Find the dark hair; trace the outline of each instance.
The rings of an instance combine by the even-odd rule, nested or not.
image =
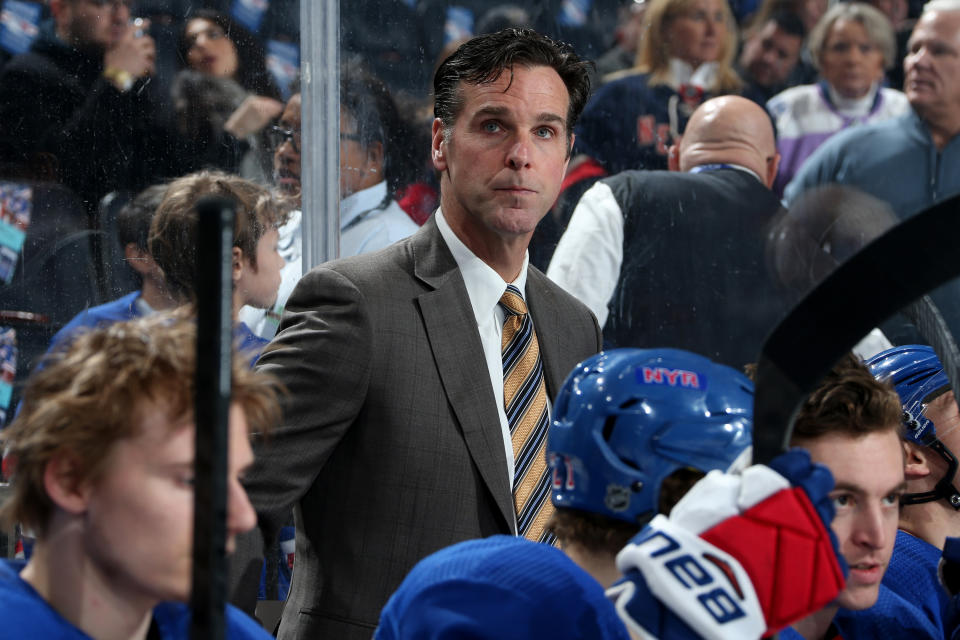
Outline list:
[[[556,71],[566,86],[570,98],[566,124],[568,137],[572,132],[590,94],[589,63],[582,61],[569,45],[557,42],[532,30],[511,28],[469,39],[440,65],[434,76],[434,115],[442,121],[445,128],[452,127],[462,108],[461,82],[472,84],[494,83],[506,70],[512,74],[512,68],[516,65],[527,67],[548,66]]]
[[[878,381],[855,355],[848,353],[842,357],[805,401],[797,416],[792,436],[792,442],[815,439],[833,433],[841,433],[855,438],[872,433],[889,431],[902,435],[901,417],[902,411],[899,396],[888,383]]]
[[[198,19],[210,21],[220,27],[233,44],[237,54],[237,70],[234,80],[247,91],[251,93],[276,99],[281,99],[281,94],[266,67],[266,54],[263,46],[255,35],[226,15],[211,9],[198,9],[190,14],[186,20],[178,38],[177,49],[178,59],[182,67],[187,67],[187,54],[190,47],[186,34],[187,28],[191,21]]]
[[[579,545],[591,553],[606,553],[614,555],[620,551],[634,535],[638,533],[643,525],[656,514],[648,513],[645,519],[634,524],[599,514],[572,508],[558,507],[547,523],[546,530],[554,534],[563,547],[572,543]],[[662,481],[658,503],[658,513],[668,515],[679,501],[705,474],[699,470],[682,468],[671,473]]]
[[[413,150],[407,142],[407,130],[389,90],[383,82],[357,59],[353,58],[342,63],[340,75],[340,106],[354,121],[361,146],[366,147],[379,142],[383,147],[383,170],[388,192],[391,197],[403,186],[412,180],[414,171]]]
[[[615,556],[642,527],[638,524],[633,524],[590,512],[569,508],[557,508],[550,518],[545,529],[556,536],[562,548],[572,544],[576,544],[593,553],[607,553]]]
[[[766,22],[774,21],[778,28],[788,34],[798,37],[802,39],[806,37],[806,29],[801,19],[796,13],[781,9],[777,9]]]
[[[148,252],[148,239],[152,219],[167,191],[167,183],[150,186],[134,197],[130,202],[123,206],[117,215],[117,235],[121,248],[133,243],[142,251]]]

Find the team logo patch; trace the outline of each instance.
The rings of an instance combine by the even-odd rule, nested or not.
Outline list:
[[[617,512],[626,511],[630,504],[631,493],[629,488],[615,484],[607,485],[607,492],[604,501],[605,506],[612,511]]]
[[[658,385],[687,388],[701,390],[706,388],[706,377],[703,373],[687,370],[662,367],[653,367],[643,366],[636,369],[637,382],[643,384]]]

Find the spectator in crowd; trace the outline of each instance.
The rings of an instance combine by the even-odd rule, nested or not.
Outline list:
[[[52,24],[45,25],[29,52],[13,58],[0,72],[0,120],[3,124],[6,160],[14,165],[35,164],[30,158],[38,153],[55,156],[60,179],[81,197],[92,216],[101,197],[113,190],[124,189],[137,191],[155,182],[163,174],[155,109],[139,89],[149,80],[154,68],[155,44],[143,31],[147,24],[132,24],[129,0],[51,0]]]
[[[258,134],[282,112],[280,93],[267,69],[264,48],[254,35],[227,16],[210,9],[199,9],[187,20],[178,42],[178,58],[186,68],[175,77],[171,90],[178,129],[182,142],[178,155],[182,173],[206,168],[219,169],[263,182],[269,174],[270,159],[265,137]]]
[[[909,104],[903,92],[882,86],[884,70],[896,64],[896,45],[894,34],[886,17],[871,6],[858,2],[836,4],[827,12],[810,34],[808,45],[822,79],[820,83],[790,88],[771,99],[767,106],[775,121],[778,135],[777,146],[782,158],[779,174],[774,189],[780,194],[814,150],[839,131],[867,123],[898,117],[909,110]]]
[[[887,69],[886,75],[887,85],[894,88],[902,89],[904,85],[904,77],[903,62],[907,53],[907,45],[915,20],[909,16],[910,4],[907,0],[868,0],[869,4],[883,13],[890,22],[895,34],[896,44],[896,61],[894,65]]]
[[[878,382],[855,356],[848,354],[838,362],[804,403],[794,423],[791,445],[808,450],[813,461],[828,466],[836,483],[830,495],[835,511],[832,527],[849,570],[844,590],[834,602],[782,632],[781,638],[816,640],[838,637],[833,620],[839,609],[860,610],[871,607],[877,601],[882,579],[893,551],[896,536],[900,499],[905,490],[903,456],[900,440],[900,402],[889,384]]]
[[[0,442],[13,462],[13,494],[0,513],[5,520],[29,526],[38,536],[30,560],[22,570],[0,559],[0,610],[4,611],[0,635],[6,638],[138,638],[187,639],[190,620],[187,603],[191,591],[195,422],[193,414],[196,337],[195,323],[164,315],[138,319],[89,331],[46,363],[28,382],[21,412],[11,425],[0,433]],[[265,433],[280,419],[275,383],[266,375],[252,372],[234,355],[232,369],[227,476],[226,551],[234,549],[234,536],[255,526],[255,515],[239,479],[252,461],[249,433]],[[270,637],[256,622],[230,606],[226,612],[226,630],[229,638],[266,639]]]
[[[163,274],[167,292],[175,305],[192,305],[196,303],[196,263],[199,250],[197,234],[198,218],[196,204],[205,196],[221,196],[234,202],[236,209],[232,254],[233,313],[235,320],[235,339],[241,351],[254,361],[267,341],[254,334],[247,325],[238,319],[240,308],[245,305],[268,309],[275,303],[284,263],[277,250],[279,235],[278,228],[285,222],[286,216],[282,207],[265,188],[238,177],[223,173],[203,171],[171,181],[152,222],[149,240],[150,253]]]
[[[724,96],[708,101],[696,111],[680,144],[670,148],[670,166],[674,173],[631,171],[601,181],[585,194],[578,205],[551,261],[548,276],[591,308],[604,328],[605,346],[625,347],[658,344],[693,350],[725,364],[739,368],[755,359],[765,336],[786,310],[784,298],[768,275],[763,259],[767,228],[780,208],[779,200],[770,189],[779,162],[770,121],[761,107],[739,96]]]
[[[526,264],[526,246],[536,225],[554,201],[568,161],[574,125],[590,90],[586,67],[572,51],[530,30],[506,30],[469,40],[441,65],[434,79],[435,118],[432,129],[432,159],[441,176],[441,208],[416,234],[382,251],[318,266],[300,280],[287,305],[278,335],[264,353],[258,366],[279,376],[289,392],[284,423],[246,478],[267,542],[294,507],[299,557],[278,637],[323,636],[369,639],[388,596],[417,561],[454,542],[501,533],[547,540],[548,478],[543,452],[547,402],[573,364],[600,349],[600,332],[589,310]],[[240,597],[250,604],[263,553],[263,543],[252,535],[234,566]],[[502,348],[508,356],[538,353],[504,372]],[[527,380],[530,396],[512,394],[519,379]],[[509,436],[511,424],[519,429],[516,442]]]
[[[384,84],[356,63],[346,63],[341,68],[340,171],[340,257],[346,257],[376,251],[414,233],[419,227],[395,201],[396,192],[410,179],[413,167],[411,150],[405,146],[404,131],[396,106]],[[278,190],[297,208],[281,231],[280,245],[286,263],[279,295],[274,308],[267,310],[245,308],[241,317],[259,335],[268,339],[274,335],[286,301],[303,272],[301,248],[301,168],[300,161],[301,97],[296,93],[287,103],[278,125],[273,128],[274,144],[274,175]]]
[[[771,16],[781,13],[790,13],[800,19],[808,36],[827,10],[828,6],[828,0],[763,0],[759,9],[751,20],[751,25],[758,25],[765,24]],[[801,47],[800,60],[788,78],[786,85],[790,87],[814,82],[817,77],[817,72],[807,47]]]
[[[148,241],[151,222],[167,190],[167,184],[158,184],[144,190],[120,211],[117,218],[118,237],[125,254],[126,261],[142,280],[140,289],[108,303],[87,309],[77,315],[53,336],[50,346],[51,352],[80,330],[132,319],[174,306],[167,290],[162,273],[149,252]]]
[[[738,62],[738,70],[745,83],[743,95],[763,106],[772,97],[786,88],[787,80],[798,63],[806,33],[802,22],[796,14],[782,11],[772,15],[767,21],[747,33]]]
[[[905,453],[906,492],[903,498],[893,556],[882,583],[891,593],[890,600],[901,604],[896,607],[880,602],[872,608],[840,616],[841,626],[852,637],[868,637],[889,634],[889,630],[903,627],[903,607],[911,607],[933,626],[927,637],[953,638],[957,621],[951,613],[951,601],[938,578],[938,566],[947,537],[956,534],[960,493],[956,487],[956,451],[960,451],[957,427],[960,417],[950,382],[938,357],[928,345],[908,345],[895,347],[877,354],[866,362],[874,376],[886,383],[893,384],[900,398],[904,421],[903,442]],[[918,629],[911,637],[924,637]]]
[[[178,42],[178,57],[187,68],[212,76],[232,79],[250,94],[278,100],[281,94],[267,68],[264,48],[256,36],[228,16],[210,9],[197,9],[188,19]]]
[[[907,114],[896,119],[868,124],[834,136],[809,157],[785,191],[787,201],[796,200],[803,191],[815,185],[837,183],[854,186],[887,202],[900,218],[906,218],[960,192],[960,141],[956,137],[960,129],[960,3],[955,0],[932,0],[926,4],[910,38],[909,53],[904,64],[906,79],[904,89],[911,108]]]
[[[637,48],[642,32],[643,15],[648,5],[646,1],[628,0],[618,8],[618,20],[616,29],[614,33],[614,45],[596,61],[596,73],[600,78],[616,72],[632,68],[635,64]]]
[[[695,354],[673,349],[616,349],[592,357],[573,370],[561,390],[553,411],[547,446],[548,463],[553,472],[552,501],[556,509],[547,526],[557,537],[562,550],[607,589],[621,577],[615,561],[616,555],[657,512],[667,515],[689,488],[712,469],[738,474],[751,463],[753,384],[741,373]],[[706,385],[652,384],[637,371],[693,371]]]
[[[712,96],[741,92],[742,83],[732,66],[737,44],[736,27],[726,0],[653,0],[645,11],[641,37],[635,67],[623,76],[600,88],[587,105],[577,131],[576,152],[585,155],[610,174],[630,169],[665,169],[667,165],[667,149],[683,133],[690,115],[702,101]]]
[[[429,556],[415,566],[385,606],[375,636],[375,640],[404,640],[412,638],[430,638],[434,640],[498,640],[504,638],[552,638],[558,640],[627,640],[629,636],[614,607],[604,596],[603,588],[585,572],[555,548],[512,536],[499,535],[452,545]]]

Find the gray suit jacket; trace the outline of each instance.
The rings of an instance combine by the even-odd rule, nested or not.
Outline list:
[[[293,508],[297,527],[295,573],[280,629],[279,638],[370,638],[386,600],[416,562],[439,549],[462,540],[511,532],[514,515],[501,429],[475,319],[459,270],[432,217],[416,234],[380,252],[333,262],[315,268],[299,282],[288,302],[279,333],[260,358],[258,368],[278,376],[288,390],[282,427],[256,449],[257,462],[245,481],[265,538],[269,540]],[[548,394],[552,398],[573,365],[601,349],[600,331],[590,311],[531,267],[525,293],[539,339]],[[234,559],[234,575],[259,576],[259,540],[246,536]]]

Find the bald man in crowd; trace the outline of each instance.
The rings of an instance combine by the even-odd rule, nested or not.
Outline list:
[[[755,359],[765,336],[785,312],[787,303],[766,272],[763,256],[766,231],[781,204],[771,189],[779,163],[771,122],[761,107],[743,97],[723,96],[704,102],[691,117],[681,142],[669,149],[669,171],[627,171],[598,182],[580,200],[549,267],[548,276],[591,308],[603,328],[605,347],[657,346],[682,348],[703,354],[737,368]]]

